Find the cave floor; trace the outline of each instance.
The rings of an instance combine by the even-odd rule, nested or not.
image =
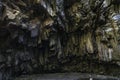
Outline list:
[[[30,75],[22,75],[22,76],[15,79],[16,80],[120,80],[120,78],[110,76],[100,75],[91,74],[81,73],[50,73],[48,74],[44,74]]]

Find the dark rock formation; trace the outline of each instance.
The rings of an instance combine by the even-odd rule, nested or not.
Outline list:
[[[0,70],[2,78],[0,77],[3,80],[7,80],[12,79],[12,77],[28,74],[33,74],[53,72],[77,72],[102,74],[113,75],[115,76],[120,75],[120,57],[119,42],[118,44],[119,39],[118,26],[112,18],[112,15],[117,12],[120,3],[115,3],[119,0],[108,0],[110,1],[104,0],[0,0],[0,57]]]

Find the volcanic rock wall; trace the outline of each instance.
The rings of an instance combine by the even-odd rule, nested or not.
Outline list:
[[[111,16],[111,10],[109,6],[103,6],[104,0],[92,0],[94,1],[88,0],[17,0],[19,1],[13,0],[2,0],[0,3],[0,44],[0,69],[3,76],[3,80],[6,80],[10,78],[10,76],[18,76],[24,74],[30,74],[48,72],[73,72],[71,71],[80,72],[89,72],[103,74],[109,74],[113,75],[119,74],[119,59],[120,61],[119,49],[117,27]],[[111,65],[114,68],[111,71]]]

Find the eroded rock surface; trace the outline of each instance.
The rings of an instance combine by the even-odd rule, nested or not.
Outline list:
[[[33,74],[53,72],[80,72],[100,74],[107,74],[113,76],[120,76],[120,62],[119,31],[119,25],[113,19],[114,14],[119,13],[119,4],[120,4],[118,0],[0,0],[0,57],[0,71],[4,77],[1,79],[6,80],[10,79],[13,77],[28,74]]]

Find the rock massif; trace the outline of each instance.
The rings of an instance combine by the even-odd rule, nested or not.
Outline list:
[[[0,0],[0,57],[0,70],[3,80],[7,80],[13,77],[18,76],[25,74],[47,73],[50,72],[83,72],[101,74],[115,75],[120,75],[120,67],[119,33],[119,28],[113,19],[114,14],[119,13],[119,0]]]

